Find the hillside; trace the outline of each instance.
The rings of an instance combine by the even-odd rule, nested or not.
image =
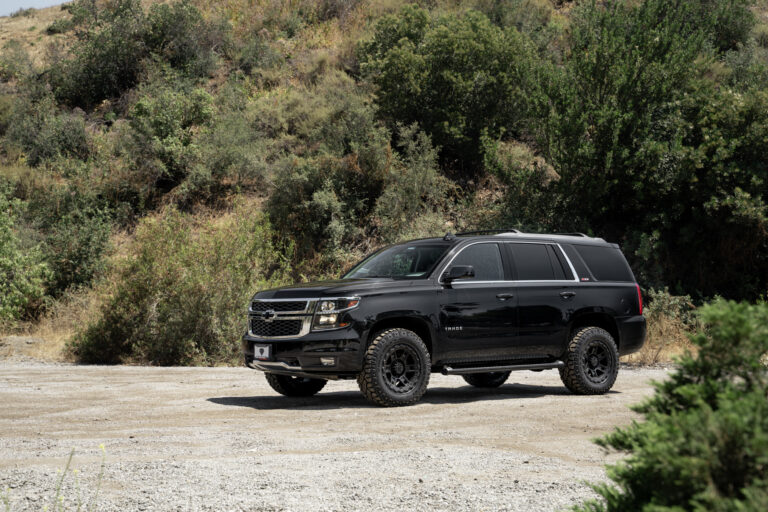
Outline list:
[[[157,364],[214,364],[236,360],[244,305],[255,290],[292,281],[335,276],[371,249],[397,240],[469,229],[512,227],[532,231],[581,231],[620,243],[650,301],[652,359],[695,326],[691,308],[715,296],[756,301],[768,291],[768,186],[768,20],[764,6],[745,0],[610,2],[599,3],[538,0],[434,0],[411,4],[395,0],[257,0],[197,1],[81,0],[0,20],[0,332],[31,333],[48,341],[41,353],[65,353],[84,362],[145,362]]]

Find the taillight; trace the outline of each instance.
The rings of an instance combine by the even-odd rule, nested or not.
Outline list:
[[[638,301],[639,309],[639,315],[643,315],[643,302],[641,290],[639,284],[636,283]]]

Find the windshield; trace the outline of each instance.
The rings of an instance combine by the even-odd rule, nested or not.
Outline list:
[[[357,278],[371,278],[380,277],[406,279],[426,278],[449,248],[451,244],[402,244],[383,249],[370,256],[358,264],[343,277],[344,279]]]

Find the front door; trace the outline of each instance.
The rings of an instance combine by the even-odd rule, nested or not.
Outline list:
[[[440,307],[440,325],[444,360],[449,361],[490,361],[502,359],[510,355],[517,332],[517,299],[512,282],[508,281],[499,244],[492,242],[482,242],[469,245],[457,254],[445,270],[461,265],[473,266],[475,277],[453,281],[449,284],[443,284],[438,296]]]

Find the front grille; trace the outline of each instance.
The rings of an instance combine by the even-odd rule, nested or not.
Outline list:
[[[304,311],[307,305],[307,301],[253,301],[251,307],[252,311],[259,312],[270,310],[278,312],[293,312]]]
[[[267,322],[259,318],[251,318],[251,332],[256,336],[267,337],[290,336],[295,336],[300,334],[302,327],[303,319],[289,320],[275,320]]]

